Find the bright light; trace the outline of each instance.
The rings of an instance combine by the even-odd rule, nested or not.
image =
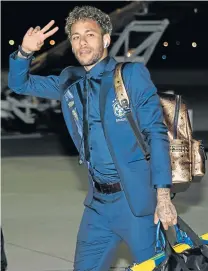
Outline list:
[[[127,52],[127,57],[130,57],[131,55],[131,53],[129,52]]]
[[[162,59],[165,60],[167,58],[166,55],[162,55]]]
[[[127,53],[127,57],[131,57],[134,52],[134,49],[129,49]]]
[[[192,47],[195,47],[193,48],[197,47],[197,43],[196,42],[192,42]]]
[[[12,45],[16,44],[15,43],[14,40],[9,40],[9,44]]]
[[[169,46],[168,45],[168,42],[164,42],[163,45],[165,47]]]
[[[197,13],[198,11],[198,9],[196,8],[194,8],[194,13]]]
[[[55,45],[55,41],[54,40],[50,40],[50,45]]]

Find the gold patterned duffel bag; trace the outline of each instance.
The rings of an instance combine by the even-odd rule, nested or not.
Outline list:
[[[192,135],[192,130],[187,107],[180,95],[160,93],[159,95],[164,114],[164,122],[168,129],[168,135],[170,143],[170,152],[172,171],[172,181],[173,185],[172,190],[173,193],[182,192],[186,190],[192,181],[200,181],[205,174],[205,161],[207,158],[202,141],[194,139]],[[129,99],[122,77],[122,67],[125,63],[118,63],[115,70],[114,83],[116,96],[120,106],[123,108],[126,113],[126,117],[130,124],[137,139],[137,141],[147,160],[149,160],[151,155],[148,151],[148,149],[138,125],[134,120],[129,103]]]

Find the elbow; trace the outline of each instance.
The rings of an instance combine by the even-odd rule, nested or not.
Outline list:
[[[11,84],[8,84],[8,88],[13,92],[17,94],[23,94],[25,92],[24,87],[22,87],[18,86],[18,87]]]
[[[24,93],[26,89],[26,85],[24,81],[24,83],[20,83],[17,77],[12,77],[9,73],[8,78],[8,88],[12,91],[18,94],[22,94]]]
[[[166,142],[169,142],[168,130],[166,126],[162,124],[163,125],[159,124],[158,126],[153,126],[149,129],[145,129],[143,132],[143,133],[145,136],[149,141],[156,140],[162,140]]]

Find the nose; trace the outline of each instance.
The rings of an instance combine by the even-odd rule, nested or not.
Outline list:
[[[81,47],[86,45],[87,43],[84,37],[80,37],[80,43]]]

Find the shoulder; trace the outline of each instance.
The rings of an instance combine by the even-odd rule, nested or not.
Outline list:
[[[126,71],[126,73],[131,75],[132,76],[140,76],[142,75],[149,76],[149,72],[147,68],[144,63],[140,62],[127,62],[126,64],[125,62],[124,70],[124,74]]]
[[[150,80],[150,74],[144,63],[140,62],[128,62],[124,64],[123,71],[123,75],[126,87],[130,87],[130,86],[135,84],[135,82],[140,82],[138,83],[142,84]]]
[[[134,62],[132,63],[126,63],[124,66],[123,72],[123,76],[125,84],[125,86],[129,93],[133,104],[138,104],[142,96],[145,100],[147,98],[146,97],[150,96],[156,93],[156,88],[153,83],[151,79],[150,74],[144,63],[138,62]]]

